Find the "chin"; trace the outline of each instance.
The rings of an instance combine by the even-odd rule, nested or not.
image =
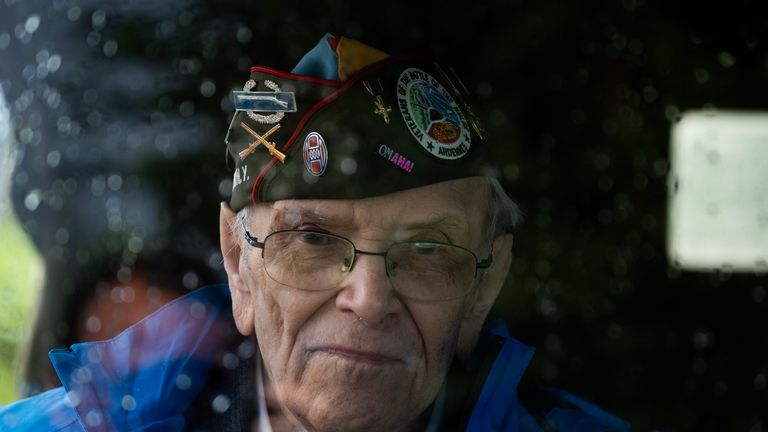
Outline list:
[[[345,386],[324,387],[321,394],[310,395],[309,391],[301,393],[310,397],[294,401],[286,401],[286,407],[304,428],[309,431],[343,431],[390,432],[407,430],[425,408],[410,406],[412,402],[404,398],[408,391],[389,392],[378,387],[361,385],[362,388],[353,389]]]
[[[376,402],[375,407],[368,404],[350,405],[325,404],[314,408],[305,416],[297,416],[298,421],[309,431],[325,432],[338,431],[393,432],[407,430],[417,416],[404,416],[391,412],[393,407],[385,402]]]

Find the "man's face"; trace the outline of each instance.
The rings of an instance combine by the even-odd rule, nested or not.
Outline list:
[[[419,301],[400,296],[389,282],[382,257],[359,255],[353,271],[334,290],[314,291],[291,288],[274,281],[264,272],[261,250],[237,239],[240,251],[235,278],[229,267],[236,322],[243,333],[255,332],[269,377],[284,408],[309,430],[402,430],[430,405],[440,388],[448,368],[468,327],[475,333],[485,315],[478,317],[474,307],[483,284],[475,283],[468,296],[446,301]],[[483,259],[490,252],[483,242],[487,187],[481,179],[464,179],[410,190],[381,197],[357,200],[293,200],[253,206],[245,223],[246,229],[260,240],[275,231],[293,229],[324,231],[345,237],[353,241],[357,249],[368,251],[384,251],[394,242],[417,240],[446,242],[466,247]],[[236,226],[231,235],[242,235]]]

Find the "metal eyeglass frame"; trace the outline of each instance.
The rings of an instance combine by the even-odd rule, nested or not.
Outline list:
[[[379,256],[383,257],[386,264],[389,251],[394,245],[407,242],[394,243],[382,252],[374,252],[358,250],[352,241],[344,237],[330,233],[308,230],[283,230],[272,232],[265,237],[264,242],[260,242],[257,238],[252,236],[246,228],[243,222],[244,235],[246,240],[251,246],[261,249],[263,259],[264,255],[264,248],[266,240],[271,236],[278,233],[289,232],[303,232],[312,234],[316,234],[333,237],[340,239],[347,242],[352,245],[353,253],[352,260],[347,271],[350,272],[353,270],[356,260],[358,254],[362,255]],[[476,262],[475,269],[475,276],[476,278],[478,269],[485,269],[490,267],[493,261],[493,255],[492,250],[486,258],[479,261],[476,254],[470,250],[461,246],[445,243],[430,241],[425,243],[429,243],[443,245],[460,248],[468,252],[472,255]]]

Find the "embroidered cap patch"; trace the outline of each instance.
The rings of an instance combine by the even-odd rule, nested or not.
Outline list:
[[[324,140],[320,134],[316,132],[311,132],[305,137],[303,148],[303,156],[305,165],[307,169],[312,175],[321,176],[325,171],[328,161],[328,151]]]
[[[413,137],[428,151],[433,155],[443,159],[454,160],[465,156],[469,150],[471,143],[471,135],[469,126],[463,114],[449,92],[432,76],[417,68],[408,68],[403,71],[398,80],[397,88],[398,106],[405,122]]]

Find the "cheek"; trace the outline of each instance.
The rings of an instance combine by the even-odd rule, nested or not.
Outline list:
[[[427,372],[435,378],[443,376],[452,361],[456,351],[463,308],[461,303],[454,302],[445,304],[428,304],[417,307],[411,307],[411,312],[422,336],[426,357]]]
[[[280,341],[283,337],[286,326],[285,317],[290,315],[285,314],[279,300],[275,295],[274,287],[270,286],[272,281],[264,272],[259,258],[256,254],[250,253],[241,260],[240,274],[249,291],[250,307],[252,311],[253,323],[259,346],[265,359],[269,356],[274,356],[280,353]]]
[[[267,369],[273,378],[279,381],[301,373],[303,366],[301,362],[304,358],[300,335],[310,319],[327,299],[328,294],[306,292],[286,287],[275,282],[262,272],[249,280],[254,316],[254,327],[259,346]]]

